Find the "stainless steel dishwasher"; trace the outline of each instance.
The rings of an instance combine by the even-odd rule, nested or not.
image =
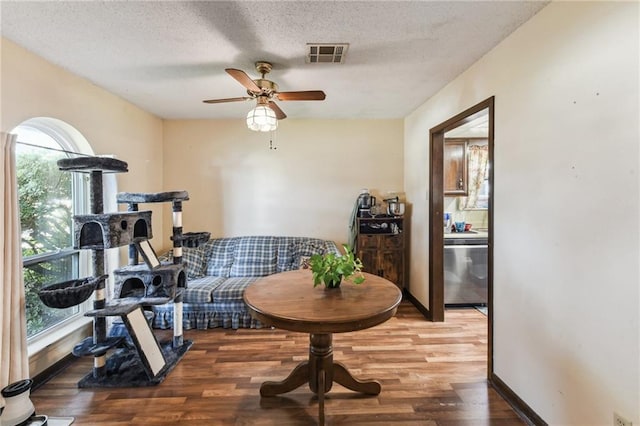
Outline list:
[[[469,305],[486,305],[488,298],[487,284],[488,280],[488,239],[480,237],[465,237],[449,238],[445,236],[444,243],[444,297],[445,305],[455,306]]]

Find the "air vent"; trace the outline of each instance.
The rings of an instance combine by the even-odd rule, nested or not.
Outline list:
[[[343,63],[349,45],[348,43],[334,44],[311,43],[307,43],[307,50],[306,63]]]

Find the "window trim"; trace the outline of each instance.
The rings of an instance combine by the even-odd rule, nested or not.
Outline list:
[[[32,130],[43,133],[55,141],[62,151],[83,155],[95,155],[88,142],[78,131],[68,124],[56,119],[47,117],[38,117],[24,121],[11,131],[18,134],[20,128]],[[32,355],[48,347],[91,321],[84,316],[84,312],[91,309],[93,297],[78,305],[78,312],[35,334],[27,339],[28,353]],[[91,271],[91,253],[85,250],[72,249],[73,245],[72,239],[68,248],[60,249],[23,258],[23,268],[47,261],[60,259],[77,253],[78,278],[87,277]],[[86,176],[78,173],[72,173],[72,202],[73,214],[89,213],[89,184]]]
[[[61,259],[80,252],[80,250],[71,248],[69,249],[61,249],[35,255],[29,256],[23,259],[23,267],[26,267],[45,262],[55,260]]]
[[[33,376],[40,374],[47,368],[68,355],[74,347],[75,338],[70,340],[70,336],[91,336],[91,332],[93,319],[80,314],[72,317],[43,332],[31,337],[27,342],[27,349],[29,357],[30,373]],[[72,126],[60,120],[49,117],[36,117],[25,121],[15,127],[26,126],[47,133],[59,143],[63,139],[64,150],[86,155],[96,155],[85,137]],[[104,174],[103,179],[103,191],[105,211],[118,211],[116,196],[118,191],[117,180],[115,174]],[[120,249],[105,250],[105,271],[111,271],[120,265]],[[81,277],[88,276],[91,272],[91,252],[87,250],[80,250],[80,255],[88,256],[88,262],[80,262],[81,268],[78,272]],[[90,214],[90,193],[88,189],[82,202],[87,204],[86,212]],[[106,283],[109,296],[113,288],[113,276],[112,273]],[[88,175],[81,173],[72,173],[80,179],[89,179]],[[88,307],[92,306],[92,297],[84,303]],[[111,155],[104,155],[110,157],[115,157]]]

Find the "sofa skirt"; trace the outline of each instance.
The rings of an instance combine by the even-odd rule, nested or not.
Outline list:
[[[183,303],[183,329],[187,330],[191,329],[228,328],[236,329],[241,328],[262,328],[262,324],[257,320],[251,317],[246,308],[243,302],[230,302],[225,304],[221,303],[217,304],[225,306],[217,306],[213,303]],[[152,324],[154,328],[163,329],[168,329],[173,328],[173,303],[152,306],[154,316]]]

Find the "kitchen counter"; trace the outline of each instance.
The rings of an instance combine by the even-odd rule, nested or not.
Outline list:
[[[457,239],[463,238],[466,239],[472,238],[483,239],[481,238],[488,239],[488,231],[483,230],[481,231],[476,231],[472,230],[467,232],[457,232],[445,233],[444,236],[445,239],[450,239],[448,238]]]

